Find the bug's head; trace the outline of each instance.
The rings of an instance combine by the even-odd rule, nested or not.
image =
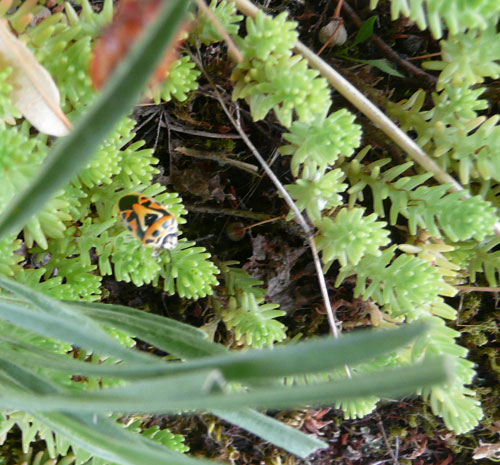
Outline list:
[[[165,236],[163,241],[161,247],[168,250],[173,250],[177,245],[178,241],[177,232],[173,233],[172,233]]]

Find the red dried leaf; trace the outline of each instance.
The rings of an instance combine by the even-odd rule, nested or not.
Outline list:
[[[145,27],[156,17],[162,4],[162,0],[122,0],[119,4],[111,24],[106,28],[97,41],[94,47],[93,54],[90,64],[90,76],[95,89],[101,89],[118,64],[126,55],[133,44],[140,36]],[[150,83],[152,86],[165,79],[172,64],[177,56],[177,48],[188,27],[183,25],[177,32],[162,61],[155,71]]]

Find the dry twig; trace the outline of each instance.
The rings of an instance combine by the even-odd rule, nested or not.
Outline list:
[[[195,0],[198,7],[210,20],[227,45],[231,56],[236,62],[241,63],[243,60],[242,54],[217,18],[213,13],[207,6],[203,0]]]

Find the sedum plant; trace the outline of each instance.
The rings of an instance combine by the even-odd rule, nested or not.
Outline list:
[[[448,354],[457,360],[457,379],[445,388],[431,388],[422,393],[435,413],[443,418],[447,427],[459,433],[465,432],[477,425],[483,414],[473,391],[467,387],[474,378],[473,364],[465,359],[466,350],[456,345],[457,332],[443,326],[443,319],[454,319],[457,312],[446,304],[444,298],[454,296],[456,292],[441,268],[434,263],[405,253],[390,242],[387,222],[392,225],[405,221],[408,244],[425,233],[427,243],[442,241],[453,248],[454,257],[464,241],[478,248],[487,242],[492,249],[497,207],[491,192],[496,175],[495,157],[497,116],[486,118],[477,114],[487,106],[478,96],[482,93],[469,87],[498,76],[498,47],[485,46],[497,40],[496,26],[500,13],[498,2],[487,0],[466,5],[461,2],[426,2],[392,0],[392,16],[408,15],[422,28],[429,26],[436,38],[443,34],[442,24],[448,28],[448,37],[442,40],[442,60],[426,63],[427,68],[441,71],[436,91],[433,95],[434,108],[422,110],[426,95],[421,89],[407,102],[388,105],[389,112],[400,121],[404,130],[416,130],[418,143],[435,158],[441,169],[456,175],[471,190],[470,198],[463,192],[449,192],[450,185],[434,186],[427,184],[432,174],[416,169],[411,161],[397,166],[388,158],[365,163],[369,148],[363,149],[351,160],[355,149],[359,146],[359,128],[345,109],[327,114],[331,99],[323,94],[321,108],[300,99],[303,80],[296,79],[296,95],[285,97],[292,85],[278,73],[286,69],[291,77],[299,62],[316,104],[322,89],[326,89],[326,81],[310,70],[292,48],[296,39],[292,37],[293,23],[284,24],[285,12],[273,19],[257,13],[255,20],[247,18],[247,36],[239,42],[244,60],[231,75],[236,84],[233,98],[244,98],[250,106],[253,118],[258,121],[273,109],[278,120],[292,132],[283,136],[291,144],[282,146],[278,152],[292,156],[291,164],[296,183],[287,187],[297,206],[306,213],[317,230],[316,240],[326,270],[337,260],[340,265],[337,286],[347,278],[355,279],[354,296],[373,301],[389,319],[429,321],[434,329],[414,352],[399,353],[398,360],[403,364],[428,352]],[[360,412],[351,404],[345,413],[352,418],[369,412],[366,406],[359,402]],[[443,253],[454,269],[470,270],[466,261],[454,262],[453,255]],[[491,283],[496,282],[494,259],[487,264]],[[365,214],[365,197],[369,188],[372,201],[371,213]],[[475,263],[468,273],[476,273],[482,268],[471,253],[468,258]],[[271,45],[267,49],[260,38],[265,36]],[[268,70],[276,62],[280,71]],[[348,207],[339,208],[348,200]]]
[[[226,293],[229,297],[228,305],[218,310],[228,330],[233,330],[237,344],[245,346],[260,348],[264,346],[272,347],[275,342],[281,342],[286,338],[285,325],[274,318],[286,315],[284,311],[278,309],[278,305],[271,303],[265,303],[265,290],[259,286],[264,283],[254,278],[244,270],[232,267],[235,263],[223,263],[220,268],[225,282]]]
[[[28,1],[13,12],[2,11],[43,66],[54,76],[62,97],[61,106],[78,127],[65,141],[56,143],[47,159],[52,141],[30,129],[28,122],[13,124],[20,115],[9,100],[9,69],[0,73],[0,145],[13,151],[1,161],[12,189],[4,192],[3,229],[19,221],[18,229],[0,239],[3,309],[16,308],[16,321],[10,321],[1,332],[8,336],[12,324],[18,329],[18,339],[4,341],[4,353],[17,353],[18,367],[1,360],[13,381],[6,382],[13,404],[35,406],[36,416],[19,410],[5,415],[1,426],[4,433],[17,424],[22,428],[25,449],[37,435],[46,441],[48,456],[67,455],[71,446],[76,463],[153,463],[171,457],[172,463],[195,464],[197,460],[169,455],[155,441],[184,453],[182,441],[165,430],[147,429],[135,436],[103,413],[91,417],[90,409],[117,396],[117,404],[104,410],[124,413],[129,408],[160,413],[203,407],[303,457],[324,444],[297,433],[295,445],[277,423],[246,407],[286,407],[298,402],[337,402],[351,418],[369,413],[379,397],[409,390],[384,384],[399,378],[428,399],[435,413],[443,417],[448,427],[462,433],[475,426],[482,414],[473,391],[465,387],[475,375],[464,349],[454,342],[458,334],[443,324],[456,313],[443,299],[456,293],[452,284],[433,262],[403,251],[403,244],[391,244],[388,225],[405,218],[409,244],[421,231],[454,245],[458,257],[462,241],[482,247],[484,260],[478,263],[464,253],[458,266],[495,277],[492,235],[496,207],[489,189],[496,176],[480,176],[492,158],[487,148],[480,163],[456,143],[447,143],[443,134],[466,135],[483,123],[475,112],[484,107],[477,93],[464,88],[480,81],[480,65],[471,67],[476,77],[462,76],[463,93],[457,92],[447,64],[430,65],[443,70],[442,87],[437,89],[435,115],[411,105],[393,105],[401,124],[416,131],[422,145],[441,159],[443,169],[460,171],[462,180],[474,179],[480,186],[471,198],[446,191],[447,187],[425,185],[427,173],[402,175],[411,167],[406,164],[380,171],[388,162],[361,163],[366,150],[354,155],[361,141],[361,129],[347,109],[332,110],[331,92],[326,80],[292,49],[299,34],[284,12],[274,18],[259,11],[254,19],[246,18],[246,36],[240,36],[234,2],[212,0],[210,8],[241,50],[244,59],[232,69],[233,98],[247,101],[254,121],[274,117],[285,127],[280,153],[289,157],[296,183],[287,186],[299,209],[305,211],[318,232],[316,240],[326,270],[339,261],[338,285],[347,278],[356,277],[355,295],[376,304],[386,321],[424,321],[431,330],[420,330],[397,342],[379,332],[377,359],[365,361],[371,349],[351,339],[350,350],[340,352],[353,359],[324,360],[317,351],[299,371],[333,372],[335,381],[286,392],[279,382],[297,373],[284,363],[303,349],[290,344],[280,351],[263,353],[274,362],[251,375],[246,364],[231,372],[233,360],[224,347],[205,341],[201,332],[181,324],[94,303],[103,297],[102,277],[107,276],[139,286],[148,284],[190,300],[212,295],[217,285],[218,313],[239,345],[258,348],[286,340],[283,312],[265,299],[261,283],[244,271],[223,263],[218,269],[206,249],[183,237],[171,254],[156,257],[116,221],[115,203],[124,192],[143,192],[167,207],[184,225],[186,211],[179,196],[154,183],[157,159],[135,139],[133,120],[108,107],[109,132],[104,141],[93,138],[94,148],[80,168],[76,165],[36,200],[37,174],[63,155],[63,148],[92,125],[86,119],[120,84],[120,75],[99,99],[91,85],[87,70],[92,46],[101,28],[112,19],[112,1],[106,0],[100,13],[95,13],[87,0],[82,0],[80,14],[67,2],[63,13],[53,14],[35,26],[27,26],[40,5]],[[200,75],[187,54],[176,60],[166,81],[149,95],[156,101],[187,100]],[[498,14],[490,7],[484,23],[468,23],[461,14],[452,28],[448,14],[427,9],[429,25],[437,36],[437,17],[458,37],[465,27],[489,35]],[[193,366],[171,368],[176,375],[168,379],[169,364],[122,347],[134,344],[131,334],[181,359],[194,359]],[[456,377],[437,387],[432,385],[437,364],[423,357],[448,355],[455,363]],[[188,42],[206,46],[221,39],[211,23],[202,17],[191,33]],[[27,223],[10,214],[13,194],[25,191],[31,200],[25,205],[37,213]],[[106,361],[103,372],[99,363],[70,364],[68,341],[84,348],[85,360]],[[494,55],[473,57],[478,63],[489,62],[482,77],[495,76]],[[257,391],[243,394],[226,390],[221,375],[228,383],[245,384]],[[29,268],[18,253],[21,227],[27,254],[37,266]],[[496,119],[491,120],[482,130],[490,145],[494,142]],[[352,363],[357,380],[345,380],[339,368]],[[88,376],[88,386],[77,385],[68,373],[82,373]],[[424,360],[423,371],[413,378],[411,362]],[[368,187],[373,193],[373,214],[363,200]],[[460,54],[461,47],[450,45],[443,59]],[[38,413],[50,405],[71,414]],[[33,336],[34,322],[42,322],[43,338]],[[49,346],[35,364],[28,354]],[[406,13],[405,3],[394,2],[394,14]],[[374,370],[390,367],[396,371],[389,377]],[[264,364],[265,358],[249,351],[250,366],[255,358]],[[169,404],[158,398],[158,392],[169,392]],[[384,214],[384,200],[391,201],[389,217]],[[134,403],[127,407],[124,400],[134,393]],[[257,390],[269,383],[269,391]],[[273,427],[280,433],[270,438]],[[355,381],[363,388],[352,390]],[[14,284],[3,276],[14,276]]]
[[[445,25],[451,35],[455,36],[469,29],[478,30],[483,30],[497,21],[500,14],[500,6],[493,0],[480,0],[472,2],[463,2],[460,0],[453,0],[449,1],[443,0],[391,0],[391,14],[393,19],[397,19],[400,15],[410,17],[421,29],[425,29],[429,28],[436,38],[441,38],[443,34],[443,25]],[[370,7],[375,8],[380,0],[371,0]]]
[[[139,285],[164,278],[168,273],[166,264],[151,260],[151,250],[141,248],[139,242],[130,238],[115,220],[114,207],[121,191],[144,191],[151,195],[160,195],[161,189],[147,188],[158,171],[154,166],[157,162],[150,149],[141,149],[143,142],[129,143],[135,135],[133,129],[135,122],[126,116],[118,124],[113,132],[99,148],[91,161],[61,193],[62,200],[54,199],[36,219],[32,219],[26,227],[25,237],[28,247],[39,246],[32,251],[41,253],[40,248],[48,251],[52,257],[45,270],[46,278],[57,268],[59,281],[65,283],[57,291],[67,298],[86,295],[91,300],[98,299],[101,293],[99,275],[94,274],[95,266],[90,266],[88,255],[93,246],[100,252],[100,272],[105,275],[113,273],[108,261],[114,264],[114,272],[119,280],[132,281]],[[87,70],[93,41],[102,27],[112,19],[112,2],[106,1],[100,14],[95,13],[85,0],[79,16],[69,3],[65,5],[65,12],[51,16],[33,28],[27,28],[24,36],[39,60],[55,77],[62,94],[63,107],[70,115],[77,115],[94,99],[94,93]],[[217,269],[207,261],[209,255],[201,248],[193,248],[189,264],[183,257],[177,266],[174,261],[187,253],[178,250],[173,256],[175,274],[170,285],[177,283],[184,297],[197,297],[210,293],[210,286],[216,283]],[[25,154],[38,159],[24,162],[33,169],[46,157],[46,146],[42,136],[26,138]],[[179,96],[190,90],[198,73],[189,65],[183,75],[173,73],[175,83],[166,84],[178,89]],[[9,191],[11,196],[27,184],[28,172]],[[8,168],[20,170],[22,166],[10,155]],[[179,218],[181,224],[185,221],[181,216],[187,212],[172,205],[172,210]],[[22,141],[6,142],[5,146],[21,147]],[[187,60],[180,58],[174,70],[185,65]],[[81,226],[67,228],[69,222],[79,222]],[[6,131],[6,136],[15,137],[15,130]],[[65,290],[75,286],[80,288],[71,293]],[[25,122],[23,132],[27,135],[28,128]],[[198,272],[192,277],[192,265]],[[93,289],[89,288],[91,280],[95,282]],[[93,209],[97,209],[98,215],[91,214]],[[47,242],[50,238],[60,239],[55,241]],[[74,242],[75,235],[81,239]],[[102,208],[103,199],[107,208]]]

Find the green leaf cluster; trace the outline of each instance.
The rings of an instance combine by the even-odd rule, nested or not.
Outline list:
[[[208,7],[229,36],[238,34],[239,24],[244,16],[236,14],[236,7],[234,2],[225,0],[220,1],[216,0],[212,0]],[[196,19],[196,23],[190,35],[190,40],[194,43],[198,42],[204,45],[209,45],[213,43],[221,41],[222,37],[215,27],[213,23],[204,12],[198,10],[198,15]]]
[[[320,116],[309,122],[298,120],[291,125],[290,132],[283,135],[284,139],[290,143],[279,148],[279,152],[284,155],[292,155],[291,167],[293,175],[298,176],[301,169],[303,178],[308,179],[316,175],[324,173],[328,167],[334,165],[340,154],[348,158],[359,145],[361,137],[361,129],[354,121],[354,116],[345,109],[341,109],[324,118]]]
[[[284,311],[278,309],[279,305],[272,303],[265,303],[265,290],[261,286],[263,282],[252,277],[249,273],[242,269],[229,266],[236,263],[225,263],[220,267],[229,299],[227,305],[219,311],[228,330],[233,331],[237,343],[245,347],[261,348],[265,346],[272,347],[275,342],[282,342],[286,337],[286,326],[275,318],[285,315]]]
[[[14,253],[21,248],[21,241],[12,236],[6,236],[0,239],[0,272],[2,275],[11,276],[18,270],[21,268],[19,264],[23,259],[21,255]]]
[[[250,106],[253,121],[261,120],[272,110],[281,124],[289,128],[295,111],[301,121],[309,121],[320,115],[325,118],[331,103],[330,92],[326,80],[319,76],[319,72],[308,67],[307,62],[301,56],[292,54],[292,49],[297,38],[295,23],[286,20],[286,11],[274,18],[268,17],[258,10],[255,20],[248,17],[246,22],[247,34],[245,38],[236,40],[243,56],[243,61],[236,66],[231,78],[235,81],[232,99],[244,98]]]
[[[167,79],[151,90],[152,98],[156,104],[169,101],[173,98],[180,102],[185,101],[188,97],[189,92],[196,90],[198,87],[197,78],[201,75],[199,71],[195,69],[195,63],[191,61],[190,56],[183,56],[175,61],[169,71]]]
[[[392,0],[392,16],[408,15],[422,27],[429,25],[435,36],[440,37],[442,24],[446,24],[450,35],[442,44],[442,62],[433,62],[427,67],[441,71],[437,92],[432,95],[434,106],[424,108],[426,95],[420,90],[407,101],[389,107],[404,129],[417,131],[419,145],[433,155],[440,166],[452,175],[455,170],[463,184],[478,183],[472,189],[472,195],[448,192],[449,186],[428,185],[431,174],[417,170],[411,162],[395,165],[391,159],[363,162],[368,150],[364,149],[353,160],[349,160],[360,141],[360,132],[352,116],[342,110],[327,116],[323,109],[310,107],[310,113],[301,112],[294,103],[282,96],[292,86],[282,71],[289,62],[291,67],[301,62],[285,44],[291,27],[284,25],[285,16],[247,20],[248,35],[241,44],[245,62],[237,66],[232,76],[236,83],[233,98],[244,98],[250,106],[254,120],[262,119],[272,108],[278,120],[291,131],[283,136],[290,144],[280,147],[280,153],[292,156],[292,173],[300,178],[287,188],[300,210],[304,210],[317,230],[316,242],[327,270],[336,259],[341,265],[337,286],[348,277],[355,277],[355,295],[376,303],[389,318],[404,319],[453,318],[455,313],[442,299],[457,292],[446,280],[456,276],[462,265],[466,272],[473,255],[459,252],[463,242],[477,247],[484,241],[490,241],[496,220],[497,196],[493,197],[497,178],[497,115],[487,119],[479,114],[488,104],[479,98],[481,91],[469,87],[498,76],[497,47],[491,47],[497,40],[496,24],[500,12],[499,3],[487,0],[464,4],[456,2],[431,2]],[[482,413],[470,391],[466,387],[473,379],[470,371],[459,371],[455,383],[448,386],[446,402],[435,402],[443,395],[431,388],[427,394],[435,413],[444,417],[448,427],[460,432],[468,431],[480,420]],[[388,215],[391,226],[403,223],[410,244],[423,235],[423,244],[441,241],[454,243],[455,250],[441,259],[447,266],[405,253],[396,253],[396,246],[391,244],[386,223],[377,220]],[[427,349],[454,357],[458,368],[466,363],[466,352],[455,344],[456,333],[444,338],[442,329],[426,340]],[[492,256],[488,266],[476,259],[470,270],[488,270],[490,282],[496,282],[499,267]],[[374,213],[363,217],[365,197],[372,199]],[[296,81],[296,95],[301,96],[302,81],[290,71],[289,76]],[[349,196],[349,208],[342,208],[344,190]],[[304,68],[300,72],[311,82],[316,78]],[[266,49],[261,38],[267,34],[273,38]],[[408,354],[401,353],[399,364],[408,361]],[[277,38],[278,27],[283,30],[281,37]],[[461,265],[453,261],[461,255]],[[284,90],[274,83],[278,78]],[[371,410],[360,403],[360,410]]]
[[[344,173],[339,169],[330,171],[323,176],[316,176],[315,180],[298,179],[296,183],[285,186],[292,197],[296,202],[297,207],[301,210],[305,210],[310,219],[313,224],[318,224],[321,219],[321,212],[326,209],[341,205],[343,200],[339,193],[345,191],[348,186],[338,181],[343,177]]]
[[[494,0],[476,0],[472,1],[452,0],[391,0],[391,16],[394,21],[401,15],[411,18],[422,29],[429,29],[435,38],[440,38],[443,33],[443,25],[445,25],[451,35],[455,35],[466,31],[469,29],[485,29],[491,24],[496,24],[500,16],[500,5]],[[380,0],[371,0],[370,7],[375,8]]]
[[[12,70],[9,66],[0,71],[0,121],[2,121],[2,127],[6,122],[11,123],[15,120],[13,119],[21,117],[20,113],[14,106],[10,98],[10,93],[13,87],[8,81],[8,79],[12,72]]]
[[[498,62],[500,55],[499,49],[500,41],[500,35],[492,25],[483,30],[473,29],[462,35],[453,35],[441,42],[441,60],[427,62],[423,63],[424,68],[440,71],[437,90],[442,90],[446,84],[451,84],[455,87],[470,86],[483,82],[486,77],[494,79],[498,78],[500,74],[500,66]]]
[[[478,116],[478,110],[484,109],[486,102],[478,97],[483,91],[464,88],[454,88],[447,86],[440,94],[436,93],[432,95],[435,105],[434,109],[421,111],[426,97],[422,90],[416,92],[411,98],[389,106],[390,113],[401,122],[402,126],[408,130],[414,129],[418,135],[418,143],[436,158],[437,163],[446,169],[455,171],[462,183],[469,184],[473,179],[486,180],[492,179],[496,181],[500,180],[500,171],[495,150],[499,140],[498,114],[488,118],[484,116]]]
[[[387,223],[380,221],[376,221],[378,217],[375,213],[363,217],[364,209],[357,208],[351,209],[342,208],[333,219],[326,217],[320,222],[318,227],[320,233],[316,239],[317,248],[322,252],[322,260],[326,269],[337,259],[344,268],[347,264],[357,265],[364,256],[378,257],[382,255],[381,248],[390,243],[389,232],[385,227]]]
[[[409,231],[412,235],[416,235],[419,228],[427,230],[433,237],[440,238],[444,237],[453,242],[463,241],[473,239],[480,241],[489,236],[496,221],[495,208],[479,195],[467,198],[460,192],[448,192],[448,185],[434,186],[429,186],[422,184],[431,177],[428,173],[411,176],[400,176],[414,166],[411,161],[382,171],[382,167],[391,163],[391,159],[381,159],[366,165],[360,163],[364,153],[350,163],[344,165],[347,176],[351,184],[349,202],[351,206],[362,199],[363,191],[366,187],[370,188],[373,199],[373,209],[379,217],[386,217],[384,201],[390,199],[390,207],[389,214],[390,224],[395,225],[401,215],[407,219]]]

